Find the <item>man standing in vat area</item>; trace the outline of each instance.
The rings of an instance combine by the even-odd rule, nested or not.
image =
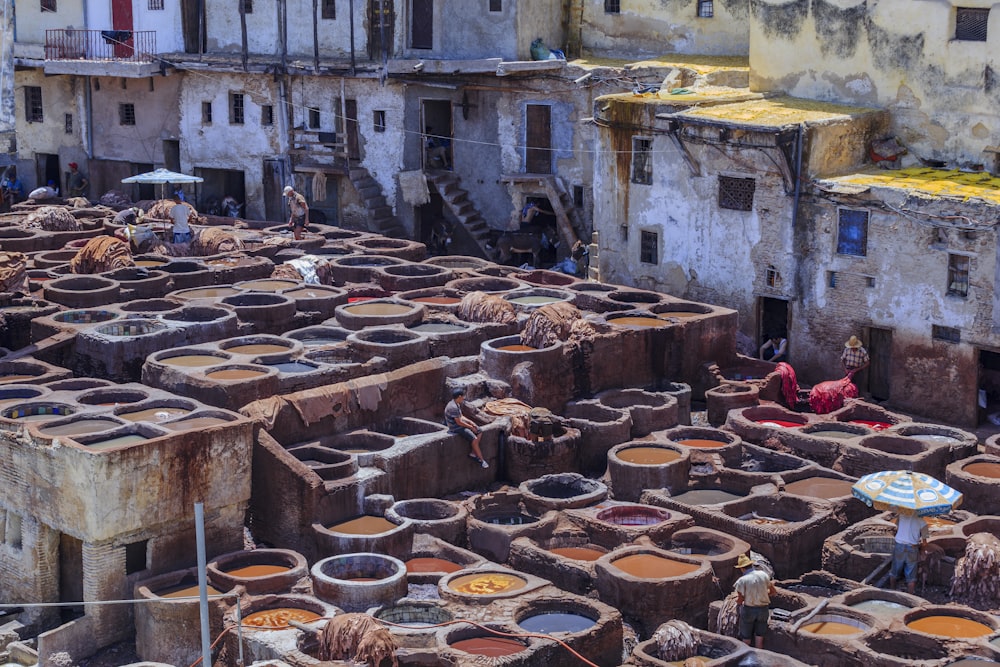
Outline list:
[[[870,358],[868,353],[857,336],[852,335],[845,344],[845,348],[841,356],[841,361],[845,371],[851,378],[870,364]]]
[[[739,623],[738,630],[740,639],[747,645],[752,645],[758,649],[763,648],[764,638],[768,629],[770,596],[777,592],[769,574],[754,563],[747,554],[741,554],[735,566],[741,573],[734,586],[739,606]]]
[[[300,240],[308,222],[309,208],[305,198],[302,194],[298,193],[290,186],[286,186],[283,190],[283,195],[287,198],[290,211],[290,215],[288,227],[292,229],[295,240]]]
[[[916,585],[918,564],[921,545],[925,542],[928,532],[928,527],[923,518],[900,513],[898,517],[889,580],[890,589],[895,589],[901,572],[905,576],[908,593],[914,594]]]
[[[485,459],[480,448],[481,432],[477,424],[463,414],[462,405],[464,401],[464,389],[455,389],[452,393],[452,400],[445,406],[444,417],[445,424],[448,428],[449,433],[460,435],[470,442],[471,450],[469,457],[478,460],[482,468],[489,468],[489,464]]]

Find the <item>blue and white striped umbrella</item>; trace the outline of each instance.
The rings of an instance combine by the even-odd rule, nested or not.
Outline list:
[[[852,494],[870,506],[882,510],[892,510],[905,514],[924,516],[946,513],[959,506],[964,498],[961,493],[932,477],[922,473],[907,471],[884,471],[863,476],[852,486]]]

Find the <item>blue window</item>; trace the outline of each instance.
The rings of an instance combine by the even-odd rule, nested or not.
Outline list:
[[[838,241],[837,246],[837,254],[863,256],[867,256],[867,239],[869,212],[864,210],[839,209]]]

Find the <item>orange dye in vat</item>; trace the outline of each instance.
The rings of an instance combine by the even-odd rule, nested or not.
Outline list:
[[[620,460],[638,465],[658,465],[668,463],[677,460],[682,457],[680,453],[671,449],[659,447],[631,447],[618,451],[616,455]]]
[[[495,349],[504,351],[521,352],[530,351],[534,351],[537,349],[530,346],[521,344],[514,344],[510,345],[501,346]]]
[[[460,299],[456,297],[438,296],[429,296],[427,297],[421,297],[410,299],[412,301],[422,303],[441,305],[448,305],[460,303]]]
[[[270,565],[252,565],[224,571],[228,575],[236,577],[249,578],[268,576],[287,573],[292,569],[288,566]]]
[[[144,410],[119,414],[117,416],[123,419],[134,422],[141,421],[148,421],[157,422],[164,421],[190,413],[192,411],[184,408],[162,407],[155,407]]]
[[[366,515],[344,522],[327,527],[329,530],[342,533],[364,535],[371,535],[383,533],[399,527],[397,525],[381,517]]]
[[[38,377],[31,375],[4,375],[0,377],[0,383],[13,383],[31,379]]]
[[[985,462],[977,462],[965,466],[961,469],[971,475],[982,477],[995,479],[1000,478],[1000,464]]]
[[[178,431],[196,429],[221,424],[228,423],[228,420],[214,417],[199,417],[162,425],[166,428]]]
[[[815,634],[828,635],[847,635],[858,634],[863,632],[867,629],[844,623],[832,621],[826,622],[819,622],[807,624],[801,627],[803,631]]]
[[[784,490],[788,493],[818,498],[831,499],[851,495],[853,483],[849,481],[832,478],[820,477],[809,477],[786,485]]]
[[[615,560],[613,564],[619,569],[635,577],[654,579],[675,577],[690,573],[699,569],[699,565],[666,558],[651,554],[635,554]]]
[[[181,584],[180,585],[160,590],[154,592],[158,597],[167,598],[198,597],[200,594],[198,585]],[[222,592],[209,585],[207,587],[207,595],[216,595]]]
[[[449,584],[450,588],[460,593],[474,595],[491,595],[519,590],[527,585],[527,581],[517,576],[500,573],[487,573],[485,574],[471,574],[455,578]]]
[[[407,572],[412,573],[433,573],[442,572],[451,573],[463,568],[454,562],[439,558],[427,557],[420,557],[410,559],[405,562]]]
[[[694,448],[717,448],[726,446],[731,443],[728,442],[710,439],[693,438],[695,439],[687,439],[676,441],[680,444]]]
[[[526,646],[515,640],[501,637],[478,637],[463,640],[450,644],[451,647],[469,654],[492,657],[501,657],[515,654],[525,650]]]
[[[209,366],[225,362],[227,359],[220,357],[209,355],[182,355],[159,360],[161,363],[172,366],[195,367],[200,367]]]
[[[987,625],[963,617],[946,615],[931,615],[906,623],[907,627],[930,634],[939,636],[961,638],[974,638],[990,634],[994,631]]]
[[[308,610],[296,608],[276,608],[257,612],[247,615],[242,622],[243,626],[264,629],[281,629],[289,627],[289,621],[294,621],[302,623],[309,623],[320,619],[321,615]]]
[[[585,561],[595,561],[605,554],[595,549],[584,547],[562,547],[550,549],[550,552],[571,559]]]
[[[414,309],[406,305],[391,303],[363,303],[347,306],[344,310],[354,315],[388,316],[395,315],[400,315],[411,312]]]
[[[247,282],[242,285],[241,288],[262,291],[276,291],[298,286],[297,282],[278,280],[259,280]]]
[[[262,371],[250,369],[224,369],[206,374],[206,377],[215,380],[238,380],[255,378],[265,375],[267,371]]]
[[[149,260],[137,260],[133,263],[138,267],[148,267],[163,266],[168,263],[163,261]]]
[[[609,319],[607,321],[615,325],[642,327],[647,328],[656,328],[670,326],[671,323],[658,317],[628,316]]]
[[[249,344],[226,348],[226,351],[231,353],[248,355],[267,354],[286,352],[290,349],[288,346],[273,344]]]

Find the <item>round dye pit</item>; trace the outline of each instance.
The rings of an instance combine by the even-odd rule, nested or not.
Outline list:
[[[973,638],[985,636],[992,633],[993,629],[982,623],[964,617],[947,615],[930,615],[907,622],[906,626],[914,630],[937,636],[957,638]]]
[[[637,465],[660,465],[681,459],[681,454],[675,450],[663,447],[642,446],[644,447],[631,447],[617,451],[615,455],[621,460],[630,463]]]
[[[853,483],[849,481],[825,477],[808,477],[785,485],[784,492],[816,498],[829,499],[851,496]]]
[[[366,515],[346,521],[333,524],[327,527],[329,531],[355,535],[374,535],[383,533],[400,527],[382,517]]]
[[[56,424],[40,428],[39,432],[48,436],[73,436],[82,435],[104,431],[120,426],[120,423],[109,420],[101,419],[81,419],[79,420],[60,424]]]
[[[268,371],[254,368],[228,368],[210,372],[206,374],[206,378],[217,381],[235,381],[253,379],[261,377],[267,374]]]
[[[674,501],[693,506],[710,505],[715,505],[722,504],[743,498],[745,496],[720,489],[695,489],[671,497]]]
[[[259,280],[254,280],[236,283],[234,287],[244,290],[266,292],[277,292],[294,288],[300,286],[300,283],[294,281],[269,279],[263,279]]]
[[[672,322],[657,317],[640,315],[608,315],[605,320],[611,324],[624,327],[647,328],[661,328],[671,326]]]
[[[136,444],[144,442],[150,439],[150,438],[137,432],[133,434],[126,434],[104,439],[83,441],[79,442],[90,450],[107,450]]]
[[[456,641],[450,644],[451,648],[473,655],[491,657],[501,657],[513,655],[524,651],[527,647],[517,640],[500,637],[475,637]]]
[[[825,429],[815,429],[817,430],[803,431],[803,433],[814,437],[831,439],[844,440],[859,437],[865,433],[857,433],[843,430]]]
[[[224,348],[228,353],[247,355],[257,355],[283,353],[290,351],[290,346],[274,344],[245,344]]]
[[[759,424],[777,428],[796,428],[802,426],[802,423],[777,419],[763,419],[754,421]]]
[[[503,514],[484,517],[481,518],[482,521],[489,524],[503,526],[509,526],[524,525],[534,523],[539,520],[535,517],[524,514]]]
[[[379,619],[400,626],[417,629],[424,628],[447,622],[453,619],[452,615],[447,609],[432,603],[422,603],[410,602],[386,607],[376,612],[374,616]]]
[[[868,613],[879,616],[894,616],[899,615],[911,609],[911,607],[902,603],[884,599],[874,598],[847,605],[851,608],[859,611]]]
[[[406,568],[403,562],[386,554],[367,553],[351,553],[326,558],[316,563],[311,570],[315,593],[320,598],[331,602],[350,612],[364,611],[374,606],[391,604],[405,596],[407,589]]]
[[[250,614],[243,618],[242,625],[245,629],[267,630],[279,630],[291,627],[289,622],[293,621],[301,623],[308,623],[322,619],[319,613],[303,609],[288,607],[283,607],[258,611]]]
[[[205,354],[185,354],[157,359],[157,362],[170,366],[189,368],[194,368],[205,367],[215,365],[229,361],[229,357]]]
[[[408,298],[408,300],[418,303],[434,305],[456,305],[461,302],[461,298],[448,296],[424,296]]]
[[[621,526],[645,526],[659,524],[669,519],[671,515],[668,511],[656,507],[636,506],[617,506],[600,511],[595,517],[600,521]]]
[[[133,422],[145,421],[154,422],[161,422],[171,420],[191,413],[194,409],[168,406],[155,406],[145,409],[128,412],[123,412],[115,415],[122,419]]]
[[[662,557],[654,554],[634,554],[612,561],[612,564],[620,570],[634,577],[646,579],[659,579],[677,577],[692,573],[699,569],[700,565]]]
[[[676,440],[677,443],[688,447],[700,449],[709,448],[717,448],[726,446],[731,443],[725,441],[702,438],[689,438],[689,439]]]
[[[267,367],[276,369],[279,373],[290,373],[294,374],[305,373],[309,373],[317,370],[318,366],[308,363],[296,361],[284,361],[286,362],[265,363]]]
[[[892,423],[883,421],[869,420],[858,419],[856,420],[849,420],[848,423],[862,425],[877,431],[882,431],[894,425]]]
[[[821,621],[806,624],[801,627],[801,631],[813,634],[826,635],[850,635],[859,634],[865,631],[865,628],[860,627],[846,623],[835,621]]]
[[[279,565],[249,565],[247,566],[238,567],[223,570],[225,573],[235,577],[246,578],[256,578],[286,573],[292,569],[291,567]]]
[[[993,479],[1000,479],[1000,463],[982,462],[977,462],[966,465],[961,469],[971,475]]]
[[[198,598],[200,595],[199,583],[194,583],[189,580],[186,580],[181,583],[171,586],[153,591],[154,595],[163,598]],[[207,595],[217,595],[223,593],[211,585],[207,585]]]
[[[589,562],[595,561],[606,554],[606,552],[590,547],[557,547],[549,550],[551,553],[574,560]]]
[[[408,327],[410,330],[426,334],[444,334],[464,332],[470,329],[466,326],[447,322],[433,321],[428,321]]]
[[[527,632],[543,634],[568,633],[576,633],[585,631],[591,628],[596,624],[595,620],[578,613],[558,611],[549,611],[528,616],[518,621],[518,625]]]
[[[450,573],[459,571],[463,567],[452,561],[440,558],[430,557],[417,557],[405,561],[406,569],[409,574],[422,573]]]
[[[411,311],[411,307],[401,304],[381,302],[365,302],[344,306],[345,311],[353,315],[374,316],[397,316],[405,314]]]
[[[452,579],[448,582],[448,588],[456,592],[467,595],[493,595],[510,593],[525,588],[527,584],[527,580],[512,574],[492,572],[476,573],[459,576]]]
[[[172,293],[172,296],[183,299],[195,299],[218,298],[228,297],[238,294],[239,290],[233,287],[227,286],[196,288],[184,290],[180,290]]]

